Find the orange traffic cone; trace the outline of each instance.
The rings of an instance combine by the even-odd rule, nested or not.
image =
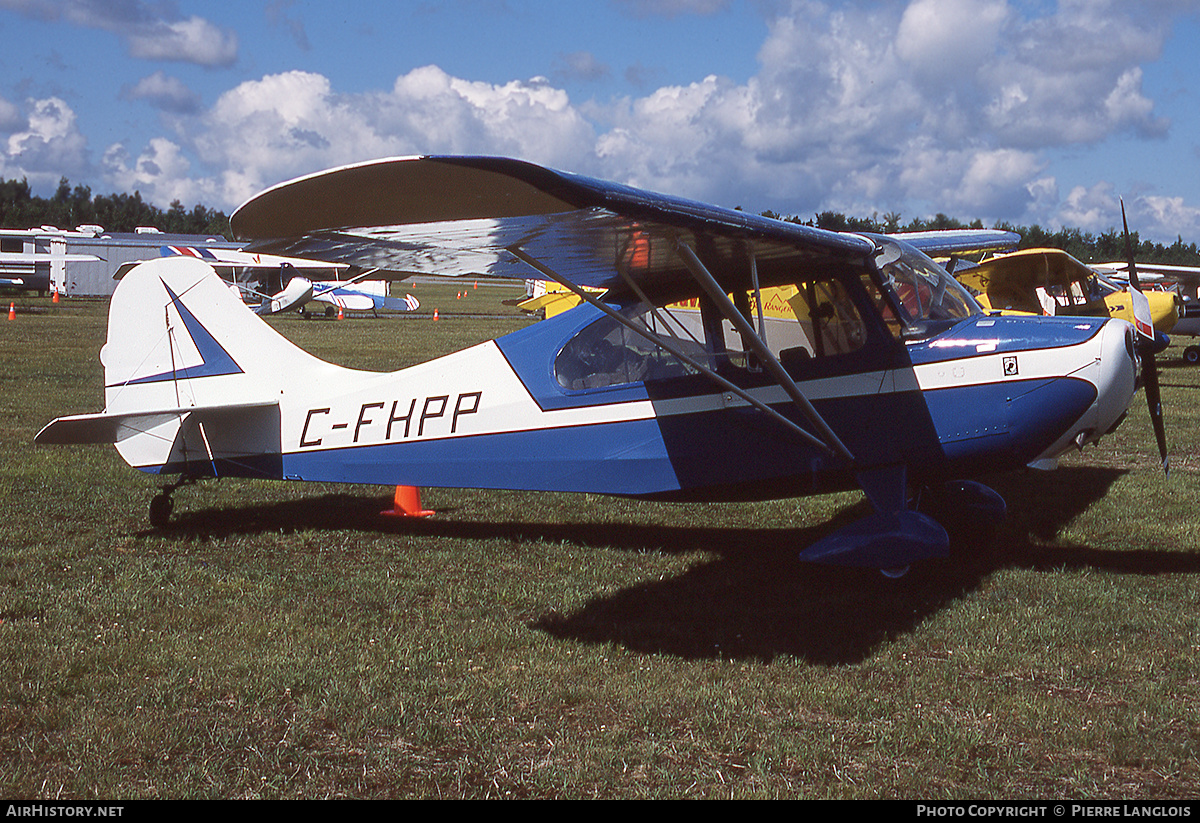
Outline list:
[[[15,320],[15,302],[10,302],[10,306],[8,316],[8,320]]]
[[[394,497],[394,509],[380,512],[381,516],[406,517],[425,517],[435,514],[433,510],[423,510],[421,506],[419,489],[412,486],[396,486]]]
[[[52,302],[56,304],[60,302],[59,291],[55,288],[52,294]]]
[[[436,322],[439,318],[438,310],[435,308],[432,319]]]
[[[336,319],[340,320],[344,319],[343,307],[339,303],[338,307],[338,311]]]

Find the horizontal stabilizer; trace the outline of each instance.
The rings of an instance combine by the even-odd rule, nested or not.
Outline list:
[[[166,423],[188,417],[193,419],[211,414],[219,414],[226,417],[241,410],[255,410],[277,406],[275,401],[268,402],[209,406],[197,406],[158,410],[117,413],[102,413],[68,416],[56,419],[43,428],[35,437],[35,444],[112,444],[120,442],[132,436],[150,431]]]

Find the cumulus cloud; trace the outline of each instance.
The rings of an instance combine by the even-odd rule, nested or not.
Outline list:
[[[566,93],[541,77],[498,85],[455,78],[437,67],[428,66],[400,75],[390,90],[356,94],[337,93],[326,76],[296,70],[245,82],[222,94],[213,106],[185,124],[173,144],[195,153],[201,167],[214,170],[196,184],[219,195],[210,202],[230,209],[262,188],[293,176],[336,165],[387,156],[426,153],[482,153],[515,155],[550,165],[577,169],[579,157],[589,155],[596,139],[590,124],[571,103]],[[114,179],[127,179],[140,168],[136,162],[124,160],[112,166]],[[144,178],[143,195],[166,182],[163,176]]]
[[[1154,196],[1143,196],[1136,199],[1134,203],[1137,216],[1141,218],[1139,225],[1147,225],[1156,227],[1159,233],[1164,235],[1168,243],[1173,235],[1176,239],[1183,238],[1194,238],[1200,234],[1200,208],[1186,204],[1182,197]]]
[[[212,180],[194,179],[191,175],[191,163],[177,144],[164,138],[154,138],[144,152],[132,160],[122,146],[114,145],[104,155],[103,162],[107,175],[119,191],[138,191],[155,203],[168,204],[176,200],[188,204],[213,202],[220,194]]]
[[[901,60],[911,68],[915,75],[938,86],[971,77],[995,51],[1011,13],[1005,0],[915,0],[904,9],[896,33],[896,51]]]
[[[238,51],[237,35],[196,16],[184,19],[169,13],[163,4],[129,0],[118,2],[103,2],[99,0],[0,0],[0,6],[42,20],[62,20],[78,26],[106,31],[124,39],[131,56],[144,59],[178,61],[213,67],[229,66],[236,62]]]
[[[1137,231],[1142,237],[1147,237],[1147,227],[1158,242],[1170,243],[1181,237],[1190,241],[1200,234],[1200,208],[1186,204],[1182,197],[1147,194],[1140,194],[1124,200],[1131,230]],[[1079,186],[1072,189],[1062,203],[1060,213],[1065,224],[1096,234],[1103,233],[1119,226],[1119,221],[1113,218],[1121,213],[1122,199],[1110,183],[1102,182],[1090,187]]]
[[[9,135],[3,155],[0,159],[0,175],[7,177],[26,177],[34,184],[56,183],[63,176],[81,177],[90,171],[87,150],[87,141],[80,131],[74,111],[62,99],[51,97],[27,101],[29,109],[23,124]]]
[[[1063,225],[1077,227],[1084,231],[1098,234],[1113,228],[1116,222],[1115,218],[1121,214],[1121,200],[1111,183],[1102,181],[1090,186],[1073,186],[1056,210]],[[1133,211],[1134,227],[1139,223],[1131,203],[1126,203],[1127,209]]]
[[[769,19],[769,33],[759,52],[761,71],[744,84],[711,78],[685,87],[659,89],[644,97],[619,103],[613,129],[598,138],[600,157],[621,160],[636,179],[688,194],[742,201],[736,190],[760,192],[765,208],[803,214],[822,207],[862,213],[920,207],[989,219],[1046,220],[1056,181],[1045,177],[1045,150],[1096,144],[1116,134],[1161,136],[1169,125],[1144,91],[1141,63],[1158,58],[1176,2],[1129,7],[1104,0],[1072,0],[1031,19],[1005,0],[914,0],[905,6],[872,2],[833,3],[796,0]]]
[[[126,35],[130,53],[134,57],[152,60],[173,60],[213,67],[232,65],[237,59],[238,45],[236,35],[223,32],[216,26],[199,17],[191,17],[185,20],[173,21],[157,21],[137,27]]]

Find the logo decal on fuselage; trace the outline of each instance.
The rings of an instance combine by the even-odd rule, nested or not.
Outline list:
[[[187,308],[179,297],[163,282],[165,288],[201,358],[199,365],[178,367],[159,374],[136,378],[128,381],[125,385],[142,384],[244,373],[231,356]]]

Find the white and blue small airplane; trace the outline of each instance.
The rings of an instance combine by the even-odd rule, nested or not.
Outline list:
[[[389,311],[415,311],[421,304],[411,295],[396,299],[389,295],[390,281],[375,277],[376,271],[368,270],[343,278],[351,267],[347,265],[253,253],[241,250],[216,249],[199,246],[162,246],[159,254],[164,257],[189,256],[204,260],[222,274],[227,274],[232,287],[246,299],[259,301],[252,310],[257,314],[266,315],[304,309],[311,302],[325,304],[325,314],[332,316],[340,311],[377,312],[381,309]],[[118,279],[124,276],[134,264],[127,264],[118,271]],[[250,287],[248,280],[258,282],[259,288]]]
[[[1111,318],[985,316],[972,296],[927,255],[1016,245],[1015,234],[985,231],[892,236],[835,233],[552,170],[509,158],[413,156],[333,169],[273,187],[240,206],[230,223],[250,251],[355,265],[392,274],[551,279],[577,293],[582,305],[495,340],[393,373],[360,372],[324,362],[292,345],[246,308],[201,258],[173,257],[142,262],[123,279],[112,298],[105,364],[105,412],[57,418],[37,435],[37,443],[114,443],[127,463],[149,474],[180,477],[151,503],[151,522],[166,523],[173,489],[196,478],[233,476],[400,486],[540,490],[693,501],[770,499],[861,488],[875,512],[803,550],[801,560],[894,570],[948,554],[948,532],[923,505],[932,497],[950,501],[949,517],[1003,515],[1004,501],[971,477],[1048,462],[1103,437],[1122,421],[1138,384],[1140,363],[1134,326]],[[769,326],[759,309],[761,289],[789,285]],[[695,309],[679,319],[665,308],[683,302]]]

